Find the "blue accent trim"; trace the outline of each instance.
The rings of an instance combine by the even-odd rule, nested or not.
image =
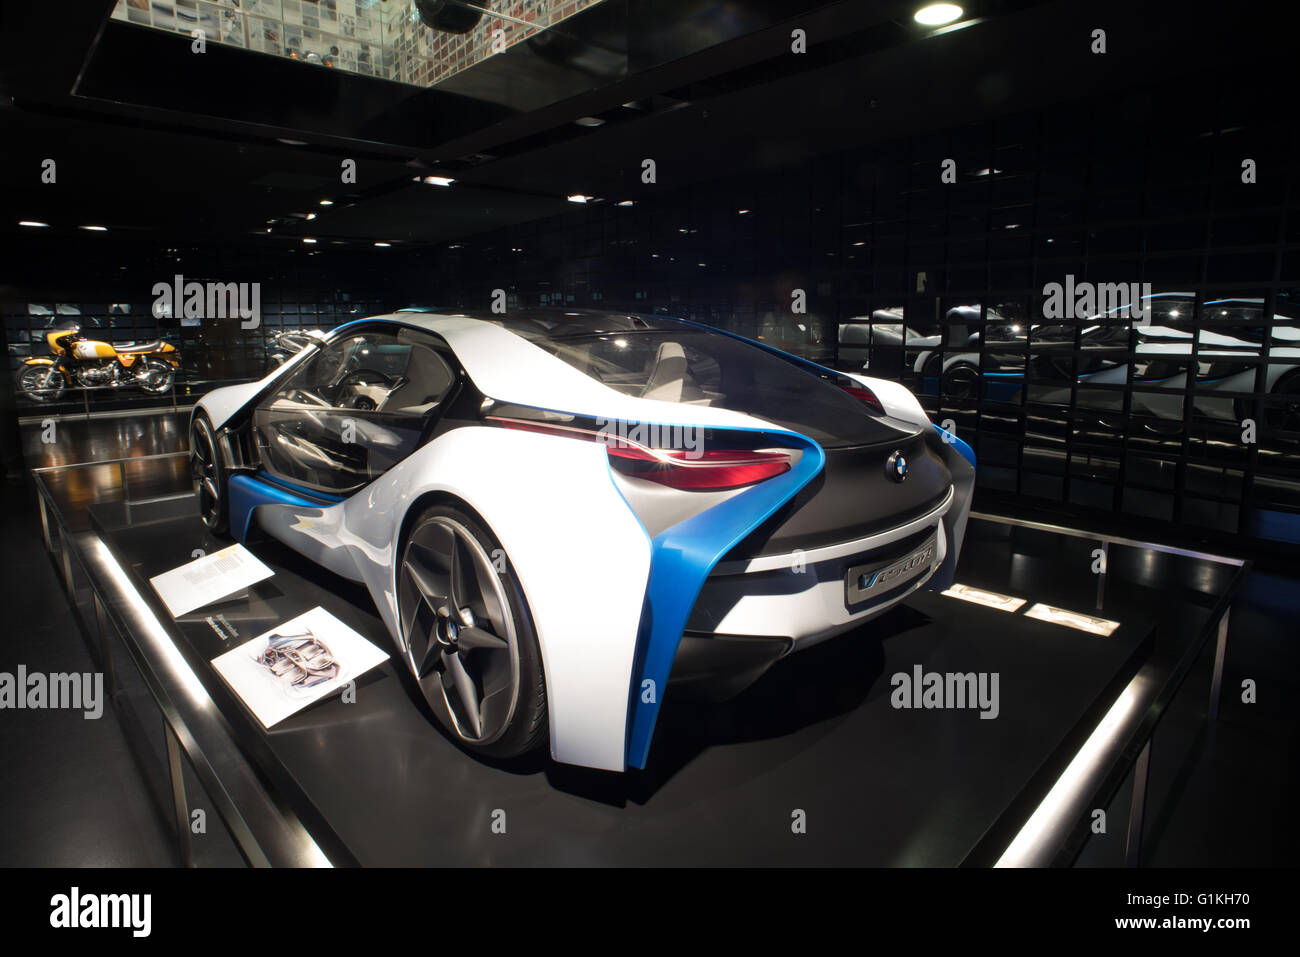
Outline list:
[[[630,716],[626,764],[631,767],[645,768],[657,718],[680,639],[703,584],[718,561],[733,547],[794,496],[824,468],[826,453],[813,441],[795,433],[768,429],[735,429],[766,435],[803,451],[799,461],[787,472],[762,482],[660,533],[651,542],[651,561],[646,603],[638,643],[639,674],[634,671],[629,710]],[[654,681],[654,702],[644,702],[641,689],[646,680]]]
[[[318,509],[322,507],[321,502],[314,502],[250,475],[241,474],[230,477],[227,484],[229,499],[229,528],[238,541],[246,544],[253,511],[259,505],[286,505]]]
[[[282,478],[270,475],[265,472],[257,472],[257,480],[282,489],[290,493],[299,495],[307,499],[314,499],[319,500],[320,504],[335,504],[344,501],[344,497],[307,488],[288,481]]]
[[[934,428],[939,435],[941,442],[952,447],[970,464],[972,468],[976,467],[976,458],[972,448],[969,444],[936,424]]]

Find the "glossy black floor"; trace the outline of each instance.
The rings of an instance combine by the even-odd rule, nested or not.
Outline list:
[[[722,821],[696,801],[699,794],[737,793],[784,777],[782,768],[817,767],[817,788],[837,810],[823,858],[838,859],[832,845],[849,835],[878,849],[873,863],[946,863],[933,847],[944,831],[917,827],[922,821],[874,820],[868,809],[873,790],[893,790],[928,774],[936,784],[951,784],[953,767],[942,751],[914,756],[906,770],[869,745],[848,756],[823,754],[867,698],[879,697],[885,663],[862,658],[890,644],[849,640],[772,675],[752,694],[720,709],[665,711],[667,738],[681,745],[665,752],[642,784],[593,786],[588,777],[554,765],[500,772],[465,763],[461,775],[499,774],[503,797],[521,798],[540,785],[556,794],[548,813],[564,813],[565,800],[578,800],[629,858],[648,863],[675,859],[669,848],[658,856],[652,832],[626,811],[629,804],[668,818],[688,837],[697,835],[702,848],[723,850],[755,825],[750,820]],[[1153,755],[1146,864],[1292,864],[1300,843],[1290,810],[1296,797],[1298,681],[1300,658],[1292,634],[1300,593],[1296,580],[1257,573],[1250,577],[1233,610],[1222,717],[1212,730],[1203,723],[1209,663],[1201,662],[1160,729]],[[151,864],[173,861],[166,829],[112,720],[48,719],[43,715],[24,726],[9,721],[2,743],[11,783],[0,806],[6,825],[0,863]],[[90,664],[54,572],[44,556],[30,492],[14,486],[6,490],[2,522],[6,605],[21,612],[10,621],[43,621],[39,627],[11,629],[0,671],[20,661],[43,670],[86,670]],[[963,582],[1087,611],[1096,595],[1087,543],[983,524],[973,526],[958,576]],[[1190,628],[1214,588],[1214,569],[1193,561],[1113,552],[1107,612],[1144,605],[1157,620],[1179,608]],[[56,443],[43,443],[33,429],[25,435],[29,466],[150,454],[184,446],[184,417],[159,416],[128,424],[91,422],[63,432]],[[115,465],[62,473],[69,501],[83,505],[118,497]],[[1086,847],[1080,864],[1117,864],[1122,860],[1122,823]],[[181,478],[181,469],[129,471],[133,499],[142,497],[137,481],[161,489]],[[817,695],[807,669],[841,676],[829,686],[844,693]],[[1259,682],[1259,704],[1241,704],[1238,690],[1245,677]],[[497,860],[490,846],[464,847],[464,859]],[[936,822],[962,816],[961,806],[932,807]],[[1121,792],[1112,806],[1113,820],[1123,822],[1128,794]],[[810,803],[777,789],[774,807]],[[567,863],[591,861],[589,847],[575,846]],[[726,749],[736,760],[703,760],[701,754]],[[755,852],[748,860],[789,858]],[[926,809],[925,789],[911,799]],[[391,848],[400,857],[400,834]],[[845,681],[845,671],[865,678]]]

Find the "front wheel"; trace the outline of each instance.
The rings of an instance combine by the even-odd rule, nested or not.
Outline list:
[[[33,363],[25,366],[18,373],[17,382],[18,390],[34,402],[53,402],[62,397],[66,387],[66,377],[62,370],[53,365]]]
[[[1300,370],[1288,372],[1280,378],[1269,395],[1262,403],[1263,420],[1266,432],[1270,434],[1281,432],[1300,432]]]
[[[546,691],[539,648],[521,589],[499,544],[475,518],[456,508],[438,505],[423,512],[416,520],[402,550],[397,579],[400,626],[407,663],[439,723],[468,751],[494,758],[513,758],[534,750],[545,740],[547,729]]]
[[[201,413],[195,416],[191,429],[190,440],[190,457],[192,484],[199,501],[201,516],[206,526],[215,534],[225,534],[228,529],[228,505],[226,495],[226,473],[218,454],[218,446],[214,432],[206,417]]]

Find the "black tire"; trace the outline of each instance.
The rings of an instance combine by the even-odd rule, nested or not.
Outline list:
[[[423,22],[432,29],[453,34],[466,34],[472,31],[482,18],[482,12],[459,4],[454,0],[416,0],[416,7]]]
[[[32,401],[40,403],[56,401],[62,397],[66,388],[67,377],[60,369],[41,363],[28,363],[21,367],[15,377],[15,384],[18,391]]]
[[[956,400],[972,400],[978,398],[980,382],[980,369],[969,363],[961,362],[953,365],[942,373],[941,382],[941,394],[946,398]]]
[[[440,725],[467,752],[502,760],[522,756],[545,744],[548,734],[546,689],[541,656],[529,610],[516,577],[500,546],[478,517],[467,510],[439,504],[423,511],[412,524],[401,546],[397,580],[399,622],[406,663]],[[459,690],[468,678],[469,697],[480,699],[470,708]],[[452,585],[452,566],[459,569],[459,585]],[[465,547],[454,560],[446,557],[459,546]],[[489,638],[505,643],[505,648],[489,644]]]
[[[1267,434],[1275,434],[1279,432],[1300,432],[1300,370],[1293,370],[1280,377],[1266,399],[1262,400],[1261,405],[1263,431]]]
[[[212,427],[206,416],[200,412],[195,415],[191,426],[190,439],[190,470],[193,487],[198,496],[201,516],[208,529],[216,535],[228,534],[228,471],[220,460],[219,447]]]

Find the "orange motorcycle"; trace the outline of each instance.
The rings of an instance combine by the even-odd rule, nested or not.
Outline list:
[[[171,388],[180,361],[175,347],[160,340],[149,342],[116,344],[84,338],[79,323],[66,321],[45,335],[53,356],[26,358],[17,373],[17,388],[32,401],[51,402],[61,398],[69,385],[84,388],[110,388],[135,387],[152,394],[163,394]]]

